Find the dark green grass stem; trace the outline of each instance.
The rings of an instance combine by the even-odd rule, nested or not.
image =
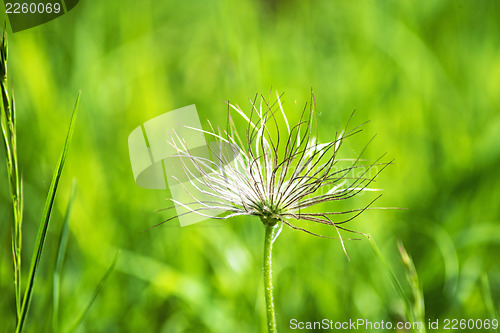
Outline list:
[[[275,308],[273,295],[272,272],[272,247],[276,236],[279,230],[279,225],[270,226],[272,225],[266,225],[265,228],[266,228],[264,248],[264,282],[266,306],[268,333],[277,333]]]
[[[9,178],[9,187],[12,201],[14,226],[12,241],[13,262],[14,270],[14,279],[16,306],[16,312],[18,319],[21,311],[21,259],[22,237],[22,218],[23,206],[22,183],[18,165],[17,145],[16,124],[16,115],[14,97],[12,92],[12,98],[9,97],[8,88],[7,66],[8,52],[8,44],[5,26],[0,47],[0,87],[2,100],[0,104],[0,125],[6,154],[7,170]]]

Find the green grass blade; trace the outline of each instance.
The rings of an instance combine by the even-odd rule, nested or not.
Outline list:
[[[60,279],[64,257],[65,255],[68,241],[69,223],[72,208],[73,204],[76,194],[76,181],[74,180],[72,185],[71,194],[67,207],[61,232],[59,240],[57,256],[56,262],[53,275],[53,300],[52,323],[52,330],[54,333],[59,331],[59,314],[60,292]]]
[[[27,316],[34,287],[36,273],[40,260],[48,228],[50,218],[54,204],[59,183],[65,162],[73,132],[80,98],[80,93],[77,98],[64,146],[56,169],[54,172],[48,193],[42,217],[40,224],[30,266],[28,278],[28,283],[25,290],[21,308],[21,314],[17,323],[16,333],[22,332]]]
[[[85,308],[75,321],[67,331],[69,333],[74,332],[82,322],[89,312],[90,309],[103,287],[106,281],[114,269],[118,258],[119,252],[117,252],[110,266],[104,275],[99,282],[89,302]]]
[[[414,322],[414,316],[412,308],[412,305],[403,288],[402,285],[385,259],[375,241],[371,238],[369,239],[373,249],[380,261],[383,265],[390,278],[392,283],[403,302],[405,306],[406,314],[409,321]]]

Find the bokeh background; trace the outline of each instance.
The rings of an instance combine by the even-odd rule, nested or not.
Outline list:
[[[116,267],[77,332],[259,332],[265,329],[262,267],[264,229],[259,219],[242,217],[223,222],[207,221],[181,229],[175,220],[147,232],[142,232],[165,217],[153,211],[166,206],[167,191],[140,189],[133,180],[126,139],[131,131],[145,121],[167,111],[195,103],[201,118],[225,127],[228,100],[248,109],[248,98],[274,90],[284,92],[283,103],[295,122],[312,89],[316,96],[320,139],[327,142],[335,131],[342,128],[355,108],[354,125],[371,119],[362,132],[346,144],[342,157],[355,157],[374,134],[378,134],[366,153],[372,159],[386,152],[385,161],[396,161],[379,176],[376,186],[385,189],[377,205],[408,209],[363,212],[349,227],[370,234],[381,249],[382,255],[412,303],[415,287],[406,279],[407,271],[396,246],[400,240],[414,261],[425,306],[425,320],[493,318],[500,304],[500,271],[497,258],[500,252],[500,46],[500,3],[495,1],[304,1],[293,0],[227,1],[88,1],[82,1],[70,13],[36,28],[9,35],[9,78],[14,84],[18,115],[18,146],[25,191],[24,229],[25,273],[28,266],[46,194],[62,146],[77,92],[83,92],[74,136],[43,255],[26,331],[31,332],[52,331],[52,279],[58,240],[74,178],[77,187],[62,278],[60,324],[64,331],[87,304],[117,251],[121,250]],[[373,321],[405,321],[404,301],[395,288],[387,270],[367,239],[345,242],[351,261],[347,260],[338,241],[318,238],[286,228],[274,245],[274,280],[280,332],[288,332],[292,317],[300,321],[366,319]],[[5,164],[0,167],[0,330],[11,333],[15,324],[11,243],[12,217]],[[349,204],[361,207],[374,197],[366,194]]]

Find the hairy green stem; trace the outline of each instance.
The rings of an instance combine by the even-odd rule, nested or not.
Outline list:
[[[277,224],[273,225],[265,225],[266,231],[265,235],[264,254],[264,282],[266,303],[267,323],[269,333],[277,333],[276,323],[276,319],[274,301],[273,295],[272,274],[272,247],[275,239],[279,231],[280,227]]]
[[[12,202],[13,211],[14,227],[12,238],[12,246],[14,273],[14,281],[17,319],[20,317],[21,307],[21,270],[22,226],[23,197],[22,188],[22,182],[18,165],[16,126],[16,114],[13,90],[10,98],[8,91],[7,68],[8,44],[5,26],[0,46],[0,95],[1,99],[0,110],[0,127],[2,132],[2,136],[6,153],[7,171],[9,179],[9,185]]]

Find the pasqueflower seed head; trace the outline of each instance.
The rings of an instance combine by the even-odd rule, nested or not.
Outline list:
[[[276,93],[276,100],[272,103],[264,98],[250,100],[251,108],[246,114],[239,106],[228,103],[228,122],[225,130],[215,130],[210,123],[210,131],[192,128],[215,141],[208,144],[210,155],[195,153],[188,148],[186,141],[174,132],[169,135],[169,143],[175,150],[188,185],[182,185],[190,200],[186,202],[170,199],[178,207],[183,207],[187,214],[197,214],[208,218],[225,219],[241,215],[257,215],[265,225],[284,225],[320,237],[335,238],[312,232],[299,224],[301,220],[328,225],[334,228],[345,250],[340,230],[365,235],[360,232],[348,229],[345,225],[368,209],[373,209],[372,204],[379,196],[362,208],[338,211],[315,211],[319,204],[349,199],[365,191],[379,191],[369,187],[380,172],[392,162],[380,162],[381,158],[371,163],[361,158],[367,146],[355,159],[341,159],[338,154],[345,140],[360,132],[362,125],[349,129],[350,118],[343,130],[335,134],[332,141],[325,143],[318,142],[316,132],[317,128],[315,98],[311,92],[311,101],[305,107],[297,124],[290,124],[283,107],[280,96]],[[244,135],[236,127],[230,112],[243,118],[246,124]],[[334,222],[333,218],[338,215],[346,218]]]

